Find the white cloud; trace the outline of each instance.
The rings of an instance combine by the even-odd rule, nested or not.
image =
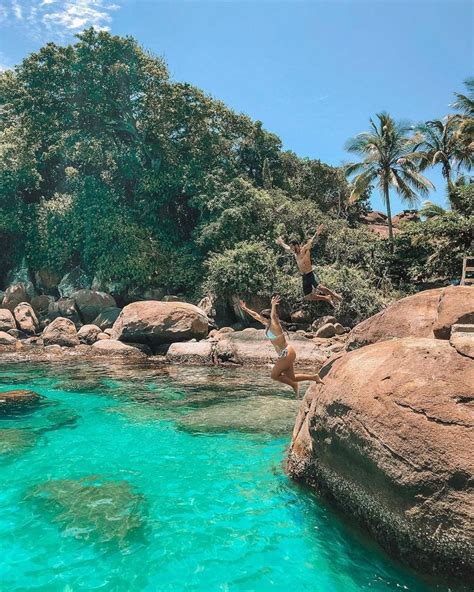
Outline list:
[[[5,0],[0,0],[0,22],[12,22],[21,23],[34,37],[42,39],[46,37],[49,39],[57,37],[63,39],[89,27],[93,27],[99,30],[108,30],[112,20],[112,13],[120,7],[109,0]]]

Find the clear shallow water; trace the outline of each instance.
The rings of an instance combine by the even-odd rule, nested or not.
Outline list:
[[[387,558],[378,548],[345,526],[342,520],[309,492],[289,481],[282,468],[297,406],[291,395],[271,385],[265,373],[193,368],[146,368],[43,365],[0,365],[0,391],[27,387],[45,396],[44,403],[26,414],[0,417],[0,555],[0,590],[18,591],[208,591],[296,591],[337,592],[376,591],[445,592],[448,588],[425,583]]]

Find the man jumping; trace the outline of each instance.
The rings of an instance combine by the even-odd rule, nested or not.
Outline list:
[[[334,307],[338,303],[342,301],[342,296],[333,291],[321,284],[311,260],[311,251],[314,242],[320,235],[324,227],[323,225],[319,225],[314,235],[306,243],[301,246],[299,242],[295,240],[290,241],[290,245],[286,244],[280,236],[275,242],[286,250],[293,253],[295,257],[298,268],[302,274],[303,284],[304,299],[308,301],[325,301],[329,303]]]

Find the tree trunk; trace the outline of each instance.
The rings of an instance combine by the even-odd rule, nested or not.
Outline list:
[[[394,249],[393,232],[391,213],[390,199],[388,186],[385,182],[383,190],[384,192],[384,197],[386,205],[388,219],[388,223],[389,241],[390,252],[393,253]]]

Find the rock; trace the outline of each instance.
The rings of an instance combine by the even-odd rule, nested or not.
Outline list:
[[[116,308],[116,303],[113,297],[106,293],[85,289],[73,293],[71,297],[75,302],[81,318],[84,323],[89,324],[93,322],[98,317],[102,311],[112,308]]]
[[[91,289],[91,279],[80,267],[76,267],[62,278],[58,286],[58,290],[62,299],[71,297],[73,293],[83,289]]]
[[[308,310],[298,310],[290,314],[291,321],[292,323],[303,324],[309,324],[311,321],[311,316]]]
[[[96,325],[103,331],[107,330],[112,328],[115,322],[120,314],[121,310],[120,308],[114,306],[102,310],[97,317],[93,320],[93,324]]]
[[[16,324],[15,319],[12,313],[9,309],[0,309],[0,331],[4,331],[6,332],[10,330],[16,329]]]
[[[231,327],[224,327],[220,329],[219,328],[218,333],[219,335],[223,335],[229,333],[233,333],[235,330]]]
[[[54,302],[54,297],[47,295],[40,295],[34,297],[31,302],[31,305],[35,313],[38,317],[46,316],[48,313],[50,304]]]
[[[336,332],[335,325],[334,325],[330,323],[327,323],[317,330],[315,336],[319,338],[330,338],[335,336]]]
[[[77,334],[80,342],[89,345],[91,345],[97,341],[97,336],[101,333],[101,329],[97,326],[92,324],[88,324],[81,327]]]
[[[208,337],[209,338],[213,338],[218,334],[218,330],[217,329],[213,329],[209,332]]]
[[[112,328],[108,328],[103,331],[106,335],[111,336],[112,334]]]
[[[334,323],[334,327],[336,335],[342,335],[347,332],[346,331],[345,327],[341,326],[343,325],[339,323]]]
[[[4,297],[2,303],[2,308],[6,308],[12,312],[20,303],[25,302],[30,302],[32,298],[27,285],[23,283],[19,283],[11,285],[6,289]]]
[[[48,480],[31,488],[28,493],[28,499],[41,517],[51,515],[53,521],[63,529],[63,537],[67,536],[82,539],[89,544],[96,542],[102,544],[114,544],[118,548],[127,547],[129,538],[145,525],[144,517],[145,505],[143,496],[136,493],[128,481],[113,481],[102,479],[98,474],[80,479],[56,480]]]
[[[137,347],[112,339],[101,339],[92,345],[92,353],[113,356],[115,355],[139,358],[146,358],[146,354],[138,349]]]
[[[97,337],[96,341],[106,340],[107,339],[111,339],[111,337],[109,333],[102,332],[98,334]]]
[[[474,365],[471,359],[461,355],[446,341],[423,338],[407,338],[377,343],[338,357],[328,364],[329,371],[322,369],[325,385],[310,387],[302,403],[294,429],[288,464],[289,475],[330,496],[347,514],[354,517],[377,538],[384,547],[416,568],[459,577],[474,572],[474,523],[472,519],[474,471],[473,455],[474,441],[472,406],[474,399]]]
[[[354,349],[372,343],[385,340],[412,336],[419,337],[435,337],[439,339],[449,339],[452,325],[460,323],[474,323],[474,290],[467,286],[451,286],[449,287],[424,291],[397,301],[386,309],[358,324],[350,333],[348,343],[348,349]]]
[[[243,432],[253,432],[277,435],[287,434],[291,429],[299,405],[298,401],[277,396],[267,396],[249,397],[238,401],[221,402],[213,405],[209,405],[180,417],[178,421],[178,426],[188,431],[195,432],[225,432],[232,430]]]
[[[58,292],[58,285],[61,278],[55,273],[47,269],[43,269],[35,273],[35,282],[37,287],[43,294],[47,295],[56,296]]]
[[[466,325],[457,324],[452,326],[452,330],[450,340],[450,345],[456,349],[458,353],[471,358],[474,358],[474,324]]]
[[[6,332],[2,331],[0,331],[0,345],[15,345],[17,340],[15,337]]]
[[[31,335],[36,333],[39,329],[39,323],[35,313],[31,305],[27,303],[23,302],[18,305],[14,310],[14,316],[17,324],[20,330],[27,334]]]
[[[11,410],[24,408],[33,406],[39,402],[41,398],[39,394],[29,390],[20,390],[15,390],[0,392],[0,413],[10,412]]]
[[[312,329],[315,333],[316,332],[322,327],[328,323],[333,324],[337,323],[337,319],[333,316],[329,315],[326,315],[315,320],[312,324]]]
[[[17,329],[12,329],[8,330],[7,334],[15,338],[16,339],[24,339],[28,337],[29,336],[25,333]]]
[[[216,317],[216,310],[214,306],[214,299],[213,297],[208,295],[201,299],[198,304],[198,308],[202,309],[207,316],[212,319]]]
[[[181,342],[171,344],[166,354],[166,360],[171,363],[175,364],[179,364],[183,363],[188,364],[204,364],[209,365],[214,362],[213,351],[213,343],[208,341],[203,341],[195,342]]]
[[[72,347],[80,344],[76,328],[74,324],[71,320],[62,317],[58,317],[49,324],[45,329],[43,333],[44,346],[53,345],[58,345],[66,347]]]
[[[74,299],[70,298],[61,298],[57,301],[49,304],[47,319],[52,321],[59,317],[71,320],[78,329],[83,325]]]
[[[145,343],[155,345],[188,340],[192,338],[202,339],[206,337],[208,332],[208,319],[201,309],[191,304],[180,302],[145,301],[147,302],[137,302],[127,305],[122,311],[113,327],[112,338],[128,342]]]

